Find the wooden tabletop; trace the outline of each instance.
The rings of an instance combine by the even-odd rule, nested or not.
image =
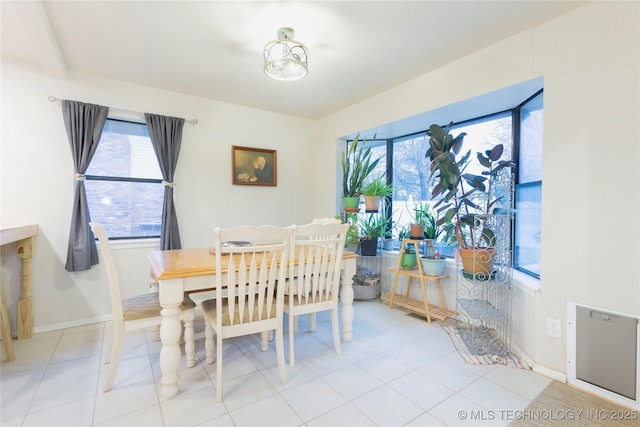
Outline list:
[[[38,232],[38,228],[39,228],[37,224],[30,224],[28,225],[0,225],[0,244],[2,245],[35,236]]]
[[[176,250],[154,251],[150,252],[147,256],[154,275],[158,280],[162,280],[211,275],[216,275],[215,257],[210,248],[196,248],[194,249],[182,249]],[[343,260],[358,257],[354,252],[345,251],[343,254]]]

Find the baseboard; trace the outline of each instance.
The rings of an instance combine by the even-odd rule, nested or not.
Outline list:
[[[112,315],[109,314],[92,318],[77,320],[73,321],[54,324],[43,326],[39,326],[34,328],[34,333],[38,333],[47,332],[69,328],[83,326],[98,323],[110,321],[112,320]]]
[[[531,367],[535,366],[535,361],[532,359],[518,346],[512,343],[511,344],[511,348],[509,349],[525,363],[529,366]]]
[[[533,371],[541,374],[558,381],[565,383],[567,382],[567,374],[551,369],[539,364],[533,363]]]

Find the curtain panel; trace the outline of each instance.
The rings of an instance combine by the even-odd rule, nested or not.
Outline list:
[[[156,156],[162,173],[165,186],[160,244],[160,250],[181,249],[180,237],[174,200],[174,175],[179,155],[185,119],[145,113],[145,120]]]
[[[67,271],[80,271],[87,270],[99,263],[95,240],[89,226],[90,218],[84,182],[84,175],[97,148],[107,117],[109,109],[108,107],[75,101],[61,100],[63,118],[71,150],[74,167],[74,175],[75,183],[68,248],[67,257],[65,267]]]

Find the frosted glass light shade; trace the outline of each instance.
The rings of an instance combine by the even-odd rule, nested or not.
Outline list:
[[[304,78],[308,73],[308,50],[304,45],[294,40],[294,29],[284,27],[278,31],[278,39],[272,41],[266,44],[264,50],[264,71],[266,75],[274,79],[284,81],[294,81]]]

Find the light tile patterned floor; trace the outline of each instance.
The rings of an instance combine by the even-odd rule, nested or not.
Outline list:
[[[288,369],[288,384],[281,384],[278,379],[274,343],[265,354],[259,350],[259,337],[245,337],[228,341],[224,349],[223,403],[215,403],[215,366],[205,362],[203,324],[198,322],[196,332],[197,364],[192,368],[185,368],[183,359],[180,371],[180,392],[170,400],[160,397],[159,343],[152,341],[148,330],[126,334],[122,361],[112,389],[108,394],[101,391],[107,367],[102,364],[110,335],[110,322],[38,334],[31,339],[15,341],[16,362],[2,363],[0,374],[1,423],[2,427],[17,426],[368,426],[410,426],[507,425],[511,421],[501,418],[501,411],[524,409],[551,380],[534,372],[501,366],[468,366],[457,353],[450,339],[437,322],[429,325],[424,320],[400,310],[390,310],[378,301],[355,301],[354,340],[342,344],[343,355],[337,355],[333,349],[329,315],[318,314],[316,332],[308,333],[306,317],[300,318],[296,341],[296,367]],[[285,349],[288,357],[288,334],[285,330]]]

